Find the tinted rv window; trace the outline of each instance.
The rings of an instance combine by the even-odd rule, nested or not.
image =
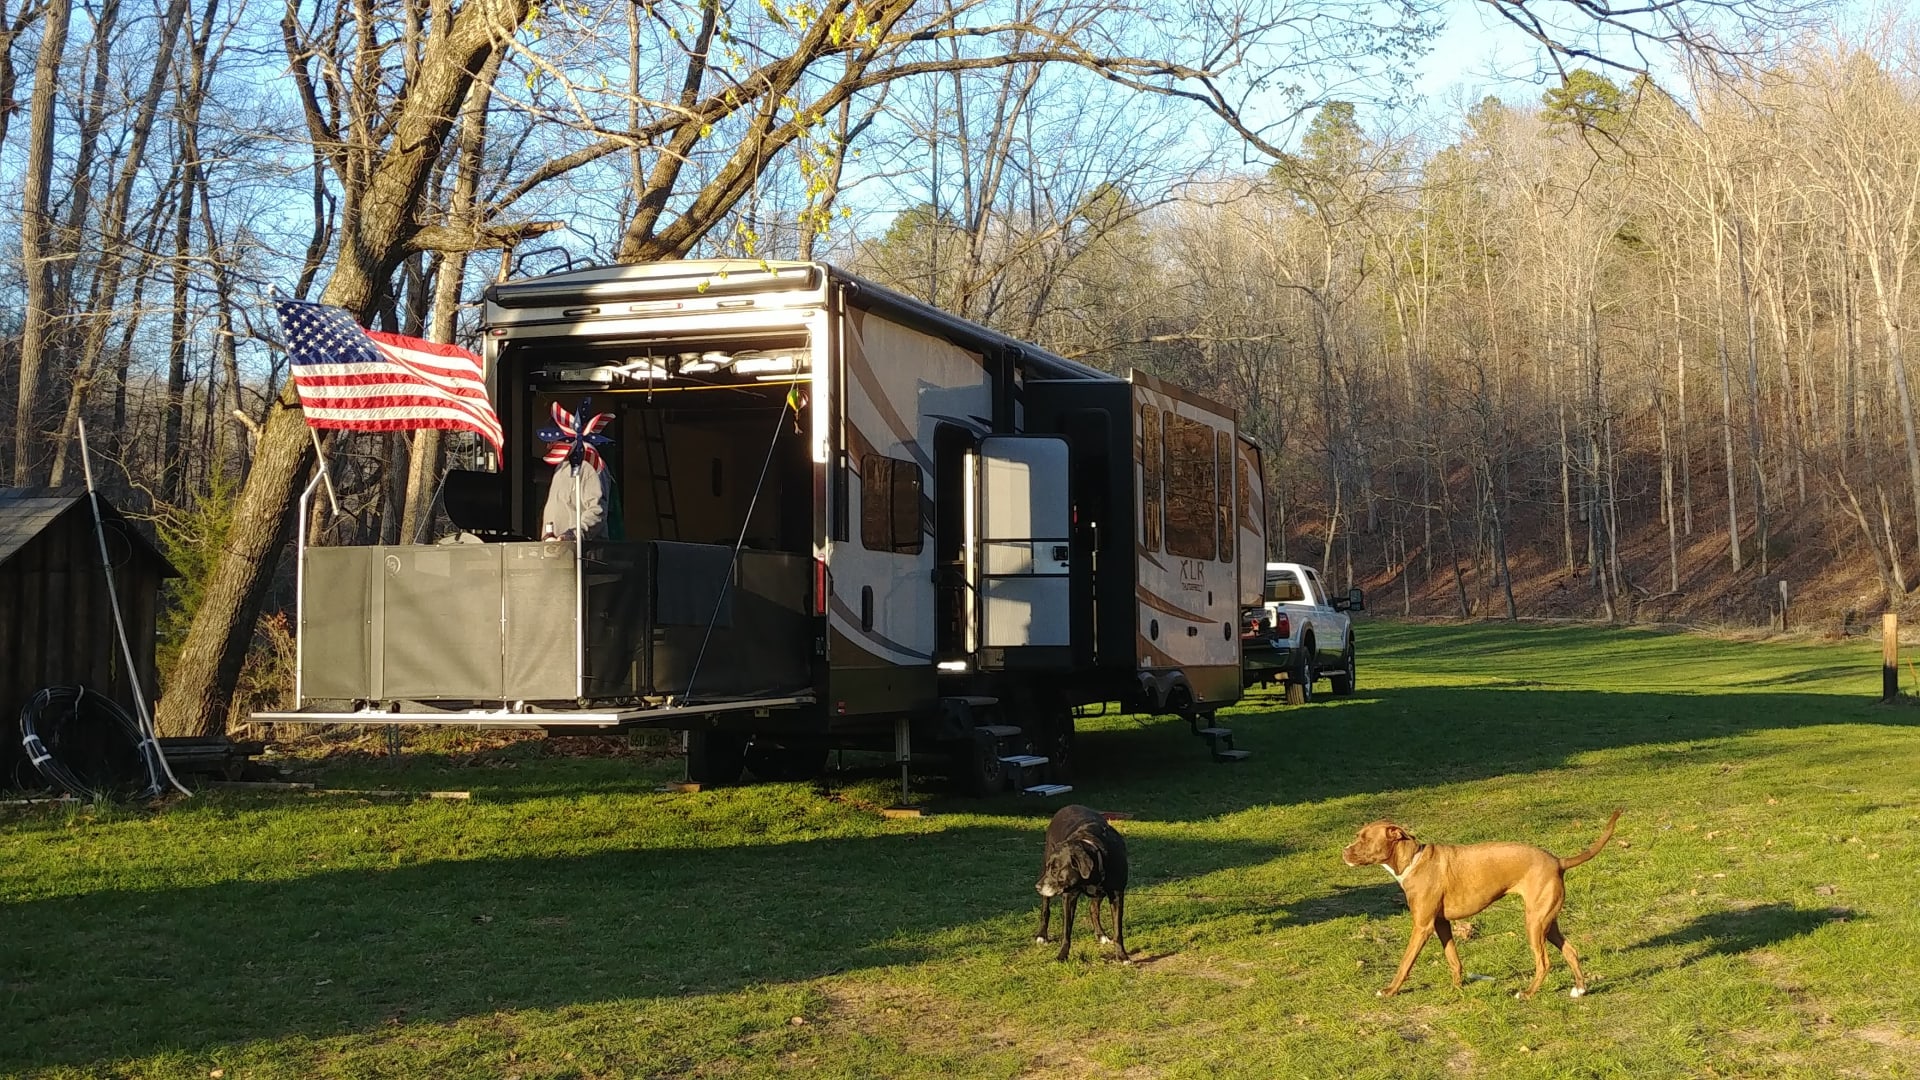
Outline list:
[[[1160,411],[1152,405],[1144,404],[1140,407],[1142,451],[1141,459],[1142,493],[1141,519],[1143,524],[1143,543],[1148,552],[1158,552],[1161,548],[1162,519],[1161,514],[1161,487],[1163,464]]]
[[[870,550],[912,554],[920,553],[923,546],[920,508],[922,485],[921,470],[916,462],[869,454],[862,459],[861,536],[863,546]]]
[[[1233,513],[1235,466],[1231,433],[1220,429],[1216,434],[1217,511],[1216,515],[1220,560],[1226,562],[1233,561],[1235,524]]]
[[[1166,501],[1166,544],[1168,553],[1179,557],[1215,560],[1217,552],[1215,529],[1216,483],[1214,430],[1204,423],[1170,412],[1165,415],[1167,468]]]

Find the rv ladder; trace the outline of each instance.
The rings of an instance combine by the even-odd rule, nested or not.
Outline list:
[[[646,457],[651,497],[656,518],[659,539],[679,540],[673,483],[669,460],[663,412],[658,409],[644,408],[639,410],[641,431],[640,438]]]
[[[1202,718],[1196,715],[1190,718],[1190,726],[1194,734],[1207,739],[1214,759],[1221,763],[1243,760],[1251,756],[1251,751],[1234,748],[1232,729],[1216,726],[1200,726]]]
[[[999,757],[1000,762],[1013,771],[1013,786],[1023,795],[1045,797],[1063,794],[1072,790],[1070,785],[1054,783],[1026,783],[1026,771],[1047,765],[1050,761],[1046,756],[1030,754],[1012,754]]]

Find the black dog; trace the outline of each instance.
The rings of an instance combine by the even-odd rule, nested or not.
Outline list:
[[[1069,805],[1056,812],[1046,831],[1043,866],[1036,888],[1043,898],[1041,927],[1036,941],[1046,943],[1053,897],[1061,895],[1065,928],[1063,941],[1057,959],[1064,962],[1069,954],[1077,898],[1083,894],[1091,899],[1093,920],[1102,945],[1108,941],[1100,916],[1101,899],[1111,898],[1115,920],[1115,940],[1121,960],[1130,961],[1124,943],[1124,895],[1127,883],[1128,865],[1125,842],[1117,831],[1098,813],[1083,805]]]

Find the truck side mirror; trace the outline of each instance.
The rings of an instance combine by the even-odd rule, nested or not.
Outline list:
[[[1363,589],[1357,586],[1350,587],[1348,598],[1348,606],[1353,610],[1365,610]]]

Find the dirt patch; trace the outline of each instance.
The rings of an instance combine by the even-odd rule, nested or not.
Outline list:
[[[1893,1024],[1878,1024],[1852,1030],[1847,1034],[1896,1052],[1909,1062],[1920,1060],[1920,1037]]]
[[[821,988],[828,1003],[821,1024],[843,1024],[854,1030],[897,1040],[914,1055],[936,1056],[950,1052],[955,1045],[965,1045],[980,1053],[1016,1053],[1020,1056],[1019,1076],[1025,1080],[1064,1080],[1087,1077],[1122,1077],[1128,1080],[1152,1080],[1162,1074],[1156,1067],[1136,1066],[1117,1072],[1090,1057],[1086,1043],[1063,1039],[1049,1031],[1004,1020],[990,1020],[926,988],[852,982]]]

